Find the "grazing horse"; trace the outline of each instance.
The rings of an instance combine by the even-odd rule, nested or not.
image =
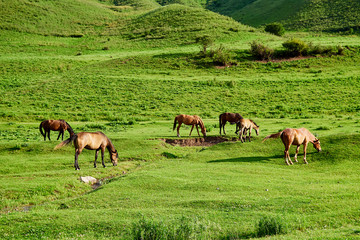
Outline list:
[[[263,142],[268,139],[271,138],[276,138],[280,137],[285,147],[285,152],[284,150],[285,156],[284,155],[285,160],[285,164],[289,165],[294,163],[290,160],[289,149],[291,145],[295,145],[297,146],[296,153],[294,158],[296,163],[297,162],[297,156],[299,151],[300,145],[303,144],[304,146],[304,157],[303,159],[305,164],[309,164],[306,160],[306,151],[308,143],[311,142],[316,150],[319,152],[321,151],[320,141],[308,130],[305,128],[294,129],[292,128],[288,128],[282,131],[268,136],[263,139]]]
[[[221,136],[221,129],[223,129],[223,130],[224,135],[226,135],[225,130],[225,126],[226,122],[230,122],[230,124],[234,124],[239,122],[241,118],[242,119],[244,118],[238,113],[230,113],[226,112],[219,115],[219,119],[220,133]],[[236,132],[235,132],[237,135],[238,130],[236,126]]]
[[[46,140],[46,133],[50,141],[50,130],[55,131],[59,131],[59,134],[57,140],[59,140],[60,136],[61,135],[62,135],[62,139],[63,141],[64,131],[66,130],[70,133],[70,137],[74,136],[74,132],[70,125],[64,120],[60,119],[62,120],[46,120],[40,123],[40,124],[39,128],[40,132],[44,138],[45,142]],[[44,133],[43,131],[44,128]]]
[[[74,135],[56,146],[55,149],[61,148],[61,147],[70,143],[70,142],[74,142],[75,152],[75,162],[74,164],[75,170],[80,170],[78,163],[78,157],[84,148],[91,150],[96,150],[95,156],[94,167],[95,169],[99,150],[101,150],[102,164],[105,168],[104,157],[105,148],[107,148],[110,154],[110,158],[112,162],[113,166],[117,166],[118,158],[118,153],[111,141],[104,133],[100,132],[81,132]]]
[[[259,127],[253,120],[249,119],[241,119],[237,124],[238,131],[240,131],[239,136],[239,137],[241,140],[241,142],[244,142],[244,138],[246,142],[246,138],[247,132],[249,129],[249,143],[251,140],[251,133],[252,129],[255,129],[257,135],[259,135]],[[243,134],[245,135],[243,140]]]
[[[192,125],[192,127],[189,135],[190,137],[194,127],[195,125],[197,130],[199,136],[200,136],[198,126],[200,126],[202,134],[206,137],[206,129],[203,122],[199,116],[195,115],[191,116],[192,115],[186,115],[182,114],[175,117],[173,127],[173,132],[175,129],[178,122],[177,132],[177,136],[180,137],[179,130],[182,124],[183,123],[187,125]]]

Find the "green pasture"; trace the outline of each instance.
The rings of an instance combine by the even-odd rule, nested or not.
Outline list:
[[[60,142],[55,140],[56,134],[52,133],[52,140],[44,142],[35,123],[2,123],[0,129],[7,134],[2,136],[1,199],[1,226],[0,236],[4,239],[23,238],[57,238],[104,239],[111,238],[130,239],[132,226],[143,219],[169,225],[179,223],[182,219],[201,226],[201,233],[193,233],[195,238],[216,239],[255,238],[255,225],[262,216],[280,217],[288,230],[278,238],[333,238],[357,238],[360,231],[357,218],[359,213],[358,170],[359,133],[355,133],[354,129],[360,129],[360,124],[354,120],[330,118],[326,119],[284,119],[280,120],[255,118],[261,129],[259,137],[253,134],[253,142],[226,142],[209,147],[186,147],[172,146],[163,142],[162,138],[175,138],[176,133],[172,131],[172,121],[156,121],[139,123],[134,125],[110,126],[108,122],[85,123],[75,122],[71,125],[77,131],[103,131],[111,138],[119,153],[120,161],[117,167],[112,166],[106,153],[106,168],[93,168],[94,151],[85,151],[79,156],[80,172],[73,169],[74,151],[73,146],[54,151],[53,147]],[[286,167],[283,158],[283,145],[279,139],[260,143],[263,137],[284,127],[307,126],[321,141],[323,151],[319,153],[309,145],[307,158],[309,165],[302,164],[302,148],[298,163]],[[79,181],[79,177],[89,175],[103,180],[103,185],[95,190]],[[218,136],[217,120],[213,119],[203,119],[210,130],[209,136]],[[234,137],[234,125],[227,125],[228,137]],[[190,127],[183,127],[180,132],[184,137],[190,132]],[[295,147],[290,150],[293,156]]]
[[[83,22],[88,28],[64,21],[61,14],[52,16],[56,21],[52,28],[39,32],[29,23],[20,31],[21,22],[13,27],[3,21],[0,42],[0,225],[0,239],[135,239],[136,232],[147,231],[177,236],[169,239],[244,239],[255,238],[260,234],[256,227],[264,218],[276,219],[282,228],[281,234],[263,238],[284,239],[359,239],[359,134],[360,128],[359,37],[355,35],[343,36],[322,33],[290,32],[280,38],[240,24],[228,18],[214,15],[176,5],[146,12],[141,9],[118,8],[115,12],[96,1],[90,1],[88,12],[95,22]],[[182,147],[166,144],[162,139],[177,137],[172,130],[173,120],[176,114],[197,114],[204,120],[209,136],[219,136],[218,115],[223,112],[238,112],[260,125],[260,136],[253,135],[252,142],[229,141],[209,147]],[[119,153],[119,165],[112,167],[106,152],[106,168],[92,168],[95,152],[85,150],[79,157],[80,171],[74,171],[74,148],[70,146],[55,150],[57,133],[51,132],[52,141],[44,141],[38,129],[40,122],[46,119],[65,119],[76,131],[102,131],[111,139]],[[299,38],[317,45],[343,47],[345,54],[269,62],[254,61],[249,53],[250,43],[255,40],[274,48],[281,48],[282,43],[291,38]],[[283,157],[284,147],[279,139],[260,142],[264,137],[288,127],[306,127],[320,139],[323,151],[318,154],[312,146],[308,147],[308,165],[303,164],[301,149],[298,163],[286,167]],[[216,65],[208,58],[200,58],[201,45],[195,43],[196,33],[215,35],[215,42],[208,50],[215,50],[222,46],[233,61],[227,66]],[[171,26],[156,27],[164,15],[168,19],[180,9],[182,14],[195,17],[199,15],[213,23],[210,27],[200,24],[193,29],[191,25],[175,26],[184,19],[171,22]],[[92,176],[101,180],[102,184],[97,190],[79,181],[79,176]],[[235,126],[227,124],[226,129],[229,140],[234,136]],[[183,138],[188,138],[190,127],[183,126],[180,131]],[[100,4],[103,11],[99,16],[92,8]],[[151,31],[138,27],[153,22]],[[78,20],[84,18],[85,14],[79,14]],[[42,14],[52,13],[49,9]]]

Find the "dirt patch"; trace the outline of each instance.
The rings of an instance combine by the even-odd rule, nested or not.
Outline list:
[[[236,141],[239,139],[235,137],[231,138],[226,138],[219,136],[215,137],[195,138],[174,139],[159,139],[165,142],[174,146],[177,145],[185,147],[186,146],[211,146],[220,143],[230,141]]]

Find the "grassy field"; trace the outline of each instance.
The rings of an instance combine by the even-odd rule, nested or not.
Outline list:
[[[359,178],[360,103],[359,64],[360,56],[359,37],[307,32],[287,32],[283,38],[269,35],[207,11],[174,5],[148,11],[141,7],[117,7],[90,0],[83,1],[89,3],[86,10],[98,23],[82,19],[84,14],[69,14],[84,24],[74,25],[60,14],[50,15],[53,5],[42,5],[42,1],[31,1],[29,7],[43,7],[39,13],[43,18],[52,19],[60,27],[34,28],[28,21],[21,29],[22,19],[15,27],[4,21],[1,26],[0,51],[0,226],[0,239],[249,239],[253,238],[292,239],[360,239],[358,182]],[[260,125],[260,136],[253,135],[252,142],[227,141],[213,146],[183,147],[166,144],[163,139],[177,139],[172,127],[174,116],[178,114],[197,114],[203,119],[209,136],[219,136],[218,114],[226,111],[240,113]],[[93,168],[95,152],[86,150],[79,156],[80,171],[74,171],[74,147],[70,146],[55,150],[57,133],[51,132],[52,141],[44,141],[38,129],[40,122],[46,119],[65,119],[76,131],[102,131],[111,139],[119,153],[119,165],[113,167],[106,152],[106,168]],[[344,48],[343,54],[268,62],[254,61],[249,52],[250,43],[256,39],[273,48],[281,48],[282,43],[291,38],[298,38],[316,45]],[[312,146],[308,146],[307,165],[303,164],[301,149],[298,163],[286,167],[283,157],[284,146],[279,139],[260,142],[264,137],[288,127],[306,127],[320,139],[323,151],[318,154]],[[214,35],[214,44],[208,49],[218,54],[220,49],[230,56],[231,61],[227,66],[215,64],[211,57],[202,57],[199,53],[202,47],[194,41],[198,35]],[[100,180],[101,185],[96,189],[79,181],[79,176],[92,176]],[[277,235],[262,232],[260,225],[277,226]],[[234,137],[235,126],[227,124],[226,128],[229,141]],[[183,126],[180,131],[184,139],[196,137],[187,137],[191,127]],[[200,19],[207,19],[212,25],[201,24]],[[140,26],[150,26],[152,30],[148,31]]]

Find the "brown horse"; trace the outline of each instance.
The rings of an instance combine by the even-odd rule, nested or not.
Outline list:
[[[197,130],[199,136],[200,136],[198,126],[200,126],[202,134],[206,137],[206,129],[203,122],[199,116],[195,115],[191,116],[192,115],[186,115],[182,114],[175,117],[173,127],[173,132],[175,129],[178,122],[177,132],[177,136],[180,137],[179,130],[183,122],[186,125],[192,125],[192,127],[189,135],[190,137],[194,127],[195,125]]]
[[[67,131],[71,134],[70,135],[71,138],[74,134],[74,132],[70,125],[64,120],[60,119],[62,120],[46,120],[40,123],[40,124],[39,128],[40,132],[44,138],[45,142],[46,140],[46,133],[50,141],[50,130],[55,131],[59,131],[59,134],[57,140],[61,137],[59,136],[62,135],[62,139],[63,141],[64,131],[68,130]],[[44,133],[43,131],[42,129],[44,129]]]
[[[100,132],[81,132],[74,135],[56,146],[55,149],[61,148],[61,147],[70,143],[70,142],[74,142],[75,150],[75,162],[74,164],[75,170],[80,170],[78,163],[78,157],[84,148],[91,150],[96,150],[95,157],[94,166],[96,169],[96,163],[98,155],[99,150],[101,150],[102,164],[105,168],[104,157],[105,148],[107,148],[110,154],[110,158],[112,162],[113,166],[117,166],[118,158],[118,153],[111,141],[104,133]]]
[[[241,142],[244,142],[244,139],[246,142],[246,138],[247,132],[249,129],[249,143],[251,140],[251,133],[252,129],[255,129],[257,135],[259,135],[259,127],[253,120],[249,119],[240,119],[240,120],[237,124],[237,128],[239,128],[240,134],[239,132],[239,137],[241,140]],[[244,138],[243,140],[243,135],[245,135]]]
[[[230,122],[230,124],[235,124],[239,122],[241,118],[242,119],[244,118],[238,113],[230,113],[226,112],[219,115],[219,119],[220,133],[221,136],[221,129],[223,129],[224,136],[225,134],[226,136],[225,130],[225,126],[226,122]],[[238,133],[238,129],[236,125],[236,134]]]
[[[294,163],[290,160],[289,149],[291,145],[295,145],[297,146],[296,153],[294,158],[296,163],[297,162],[297,156],[299,151],[300,145],[303,144],[304,146],[304,157],[303,159],[306,165],[307,164],[309,163],[306,161],[306,151],[308,143],[311,142],[316,150],[319,152],[321,151],[320,141],[308,130],[306,128],[302,128],[296,129],[288,128],[282,131],[268,136],[263,139],[263,142],[268,139],[271,138],[276,138],[280,137],[285,147],[285,152],[284,150],[285,156],[284,155],[285,160],[285,164],[289,165]]]

